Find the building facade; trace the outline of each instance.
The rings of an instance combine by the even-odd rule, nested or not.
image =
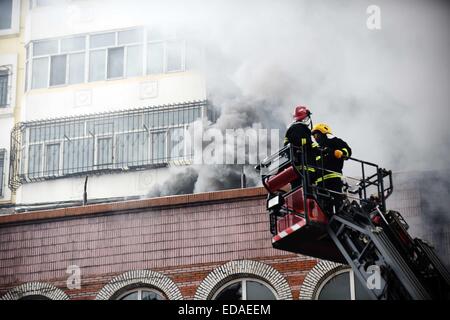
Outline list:
[[[141,7],[146,3],[139,1],[126,2],[131,12],[122,13],[123,3],[116,1],[72,1],[13,0],[0,2],[11,12],[11,21],[0,34],[0,86],[2,91],[0,114],[1,127],[0,156],[3,199],[19,205],[31,206],[51,202],[70,202],[82,200],[86,176],[89,176],[90,199],[142,196],[148,192],[152,183],[165,173],[164,166],[189,164],[193,152],[184,137],[193,122],[207,117],[205,81],[199,67],[201,60],[201,49],[190,41],[190,31],[173,23],[153,19],[157,14]]]
[[[5,299],[211,299],[320,299],[335,298],[336,285],[342,285],[340,298],[364,298],[364,294],[347,266],[276,250],[271,247],[271,235],[268,229],[269,222],[265,207],[266,191],[262,188],[248,188],[190,195],[173,196],[141,200],[84,206],[4,216],[0,216],[0,298]]]
[[[9,165],[9,161],[11,156],[10,149],[10,134],[14,125],[18,121],[20,114],[20,110],[23,100],[25,80],[25,41],[25,19],[27,12],[27,7],[19,0],[0,1],[0,204],[8,204],[14,202],[14,195],[8,187]]]

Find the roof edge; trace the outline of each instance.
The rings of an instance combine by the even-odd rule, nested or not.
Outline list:
[[[8,224],[27,222],[39,220],[43,220],[74,217],[107,213],[122,212],[128,210],[144,209],[149,208],[178,206],[176,205],[199,204],[209,202],[222,201],[236,199],[252,198],[265,196],[268,192],[262,187],[252,187],[254,188],[234,189],[202,193],[170,196],[118,202],[70,207],[55,209],[20,213],[8,215],[0,216],[0,226]]]

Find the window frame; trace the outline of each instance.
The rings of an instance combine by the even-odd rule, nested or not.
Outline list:
[[[2,158],[2,162],[3,162],[0,167],[0,198],[4,198],[5,196],[5,191],[4,193],[5,187],[5,180],[6,172],[7,154],[7,150],[3,148],[1,148],[0,151],[0,155]]]
[[[329,275],[324,279],[321,282],[317,290],[315,295],[314,300],[319,300],[319,297],[321,292],[325,286],[330,280],[339,275],[345,273],[349,273],[350,289],[350,300],[356,300],[355,276],[355,274],[351,268],[345,268],[340,270],[339,270]]]
[[[148,287],[138,287],[136,288],[132,288],[125,291],[116,297],[115,300],[122,300],[122,298],[128,295],[137,291],[138,293],[138,299],[136,300],[142,301],[142,292],[145,291],[149,291],[159,295],[159,296],[163,297],[163,300],[168,300],[168,299],[162,291],[154,288]]]
[[[0,39],[2,36],[6,36],[18,34],[20,30],[20,18],[21,4],[21,0],[12,0],[11,24],[11,27],[7,29],[0,29]]]
[[[272,287],[271,285],[264,281],[259,279],[248,277],[241,277],[243,278],[238,278],[227,282],[218,288],[215,292],[211,298],[211,300],[216,300],[217,296],[227,287],[236,283],[241,282],[242,290],[242,299],[239,301],[249,301],[251,300],[247,300],[247,281],[251,281],[256,282],[263,285],[271,291],[275,298],[275,300],[279,300],[278,294],[276,292]]]
[[[108,81],[147,76],[152,76],[164,74],[169,74],[186,71],[186,40],[173,35],[169,37],[163,36],[159,39],[149,39],[149,29],[142,26],[135,26],[127,28],[80,34],[74,34],[58,38],[47,38],[30,41],[26,46],[27,51],[25,64],[27,65],[26,86],[25,91],[33,90],[46,89],[99,81]],[[163,47],[163,63],[161,72],[153,73],[147,71],[148,60],[148,50],[149,44],[156,44],[160,43]],[[52,56],[65,55],[66,60],[65,84],[51,85],[51,62]],[[100,51],[105,49],[105,68],[102,79],[95,80],[91,80],[90,67],[90,53],[94,51]],[[70,73],[70,55],[84,52],[84,67],[83,82],[73,83],[69,83]],[[33,65],[34,59],[47,58],[48,60],[47,81],[46,86],[33,88]],[[123,48],[123,54],[122,61],[123,65],[122,76],[112,77],[108,77],[109,50],[116,48]],[[172,42],[177,43],[181,46],[180,57],[181,61],[180,69],[168,70],[168,53],[167,46]],[[128,54],[131,47],[139,47],[141,53],[140,70],[136,75],[128,76]],[[36,43],[43,41],[50,41],[54,40],[58,42],[58,48],[56,53],[38,55],[34,55],[34,47]],[[83,50],[74,50],[62,51],[62,41],[69,38],[84,37],[85,41],[85,45]],[[114,33],[114,44],[91,48],[91,37],[97,35],[106,34],[109,33]],[[119,43],[119,33],[134,30],[139,31],[138,41],[134,41],[125,43]]]
[[[11,106],[11,101],[12,81],[12,77],[13,73],[12,72],[13,66],[10,64],[6,64],[4,65],[0,65],[0,70],[6,70],[6,104],[2,105],[0,105],[0,110],[10,108]],[[1,98],[0,101],[1,103]]]
[[[51,120],[25,125],[22,134],[23,139],[20,143],[21,163],[18,173],[21,181],[30,182],[37,180],[61,178],[71,175],[77,175],[89,172],[136,169],[174,163],[178,161],[186,163],[192,160],[195,152],[187,135],[192,122],[204,114],[205,104],[191,104],[193,105],[159,109],[150,108],[137,112],[123,112],[95,117],[89,116],[79,119],[68,118],[64,120],[51,121]],[[50,172],[47,168],[47,149],[49,144],[59,144],[59,168]],[[100,158],[99,139],[111,139],[112,146],[111,162],[99,163]],[[178,149],[171,150],[182,138],[183,140]],[[173,141],[172,134],[177,131],[178,140]],[[127,135],[136,140],[125,141]]]

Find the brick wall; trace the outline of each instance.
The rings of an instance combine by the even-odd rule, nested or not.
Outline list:
[[[316,265],[317,260],[276,250],[271,247],[271,236],[268,230],[268,216],[265,210],[265,191],[260,188],[243,189],[186,196],[178,196],[46,211],[0,217],[0,297],[13,288],[25,283],[36,282],[50,283],[61,289],[72,299],[93,299],[114,277],[132,270],[149,270],[161,273],[174,281],[184,299],[192,299],[201,283],[212,271],[228,262],[245,260],[258,261],[272,267],[282,275],[289,285],[293,299],[298,299],[301,284],[308,271]],[[68,265],[78,265],[81,269],[81,289],[68,290],[66,286]]]

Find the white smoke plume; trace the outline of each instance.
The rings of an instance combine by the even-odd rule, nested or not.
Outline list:
[[[366,26],[368,1],[349,1],[344,3],[333,1],[192,1],[188,3],[170,2],[163,7],[161,17],[189,28],[192,42],[202,45],[204,56],[202,70],[205,74],[209,100],[220,112],[215,126],[222,130],[229,128],[246,128],[259,125],[265,128],[279,128],[282,136],[290,121],[293,107],[298,104],[308,105],[313,113],[313,121],[329,123],[336,135],[347,141],[353,149],[355,157],[371,161],[393,170],[449,169],[449,146],[450,67],[449,6],[445,2],[431,1],[383,1],[375,3],[381,8],[381,30],[369,30]],[[240,167],[223,169],[207,166],[196,171],[198,185],[193,188],[197,191],[212,191],[219,187],[238,187]],[[357,173],[349,164],[346,172]],[[230,183],[221,183],[229,173]],[[257,175],[249,184],[258,183]]]

